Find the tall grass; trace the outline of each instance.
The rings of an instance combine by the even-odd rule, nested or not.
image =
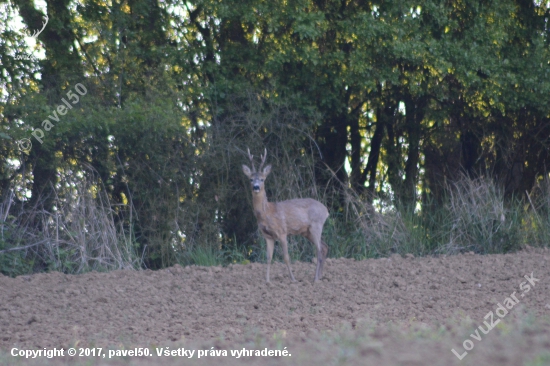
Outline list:
[[[486,178],[471,179],[465,176],[446,187],[446,200],[438,206],[427,203],[418,212],[404,212],[385,204],[389,208],[380,213],[349,189],[345,191],[348,203],[346,211],[331,214],[325,225],[323,236],[329,247],[329,256],[362,259],[388,256],[396,253],[404,255],[410,253],[416,256],[435,254],[452,254],[471,251],[482,254],[511,252],[526,246],[548,246],[550,235],[550,179],[543,179],[523,199],[506,197],[493,180]],[[15,211],[13,194],[6,196],[0,204],[0,269],[4,274],[13,275],[45,270],[57,270],[69,273],[79,273],[91,270],[106,270],[144,267],[131,227],[118,219],[121,210],[132,210],[131,202],[120,207],[109,202],[108,197],[99,184],[91,184],[89,179],[64,177],[64,184],[63,195],[55,195],[55,213],[47,213],[39,209]],[[176,250],[176,261],[183,265],[213,266],[254,261],[265,262],[265,243],[256,231],[256,244],[224,246],[218,238],[188,240],[181,250]],[[315,249],[307,240],[299,237],[289,237],[289,251],[293,260],[309,261],[315,257]],[[275,251],[275,260],[283,260],[278,245]],[[32,229],[30,222],[40,222],[40,230]],[[9,213],[18,212],[17,217]]]
[[[479,253],[500,253],[518,249],[522,244],[522,218],[527,216],[521,201],[513,198],[505,200],[503,190],[498,187],[488,178],[471,179],[465,177],[451,185],[448,190],[449,197],[448,208],[451,225],[448,229],[449,240],[445,247],[447,253],[452,253],[469,250]]]
[[[547,176],[546,178],[539,181],[530,194],[526,193],[528,201],[529,207],[526,211],[527,212],[522,219],[522,229],[526,244],[545,245],[550,245],[550,177]]]
[[[550,179],[546,178],[540,181],[532,192],[522,197],[505,197],[502,189],[490,178],[471,178],[463,175],[459,180],[447,186],[445,200],[436,206],[430,202],[423,202],[420,210],[413,212],[398,209],[386,203],[384,212],[379,212],[350,190],[346,190],[348,206],[345,214],[333,214],[325,226],[325,236],[331,248],[330,254],[335,257],[352,257],[357,259],[385,256],[395,253],[404,254],[410,253],[417,256],[436,254],[453,254],[470,251],[481,254],[496,253],[504,253],[517,250],[527,245],[534,246],[548,246],[550,242]]]
[[[493,180],[486,178],[471,179],[465,176],[448,186],[445,201],[438,206],[427,204],[418,212],[406,212],[391,208],[380,213],[349,189],[345,191],[348,203],[346,211],[331,214],[324,227],[324,239],[329,245],[329,256],[361,259],[411,253],[417,256],[436,254],[452,254],[469,251],[480,253],[503,253],[516,250],[526,245],[547,247],[550,239],[550,179],[541,180],[533,190],[522,199],[506,198]],[[71,177],[61,179],[66,188],[55,190],[55,211],[50,213],[37,209],[14,211],[14,193],[6,196],[0,204],[0,271],[11,276],[42,270],[56,270],[68,273],[79,273],[91,270],[106,270],[144,267],[136,245],[131,225],[125,225],[118,218],[121,210],[132,210],[131,202],[123,207],[112,205],[101,185],[93,184],[88,179]],[[265,243],[257,232],[255,245],[236,245],[224,247],[218,238],[188,240],[181,250],[176,250],[176,261],[183,265],[191,264],[209,266],[265,260]],[[315,248],[306,240],[299,237],[289,237],[289,250],[293,260],[309,261],[315,257]],[[283,259],[278,245],[275,252],[275,260]],[[39,222],[40,230],[34,229],[30,222]],[[19,212],[16,217],[9,212]]]
[[[0,272],[12,276],[36,271],[53,270],[69,273],[79,273],[92,270],[103,271],[117,269],[138,268],[142,266],[140,254],[136,252],[135,240],[131,227],[125,228],[121,222],[117,220],[117,215],[107,195],[101,185],[92,184],[90,179],[73,176],[61,179],[65,187],[55,189],[54,212],[47,212],[36,207],[10,212],[18,212],[17,217],[8,213],[14,205],[14,195],[11,191],[0,204]]]

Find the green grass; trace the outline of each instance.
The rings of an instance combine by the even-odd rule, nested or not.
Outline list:
[[[197,246],[188,253],[189,259],[189,264],[192,264],[200,266],[217,266],[222,264],[223,259],[221,253],[210,246],[205,247]]]

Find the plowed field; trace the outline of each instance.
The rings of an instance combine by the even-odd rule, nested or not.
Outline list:
[[[390,258],[359,261],[347,259],[327,259],[322,282],[312,284],[315,266],[311,263],[292,263],[297,283],[291,283],[284,263],[272,265],[271,284],[264,283],[266,264],[231,265],[227,267],[174,267],[159,271],[118,271],[77,275],[47,273],[11,278],[0,275],[0,363],[21,364],[31,363],[21,356],[12,356],[13,349],[61,349],[89,347],[102,348],[102,352],[140,347],[148,348],[154,355],[147,357],[79,357],[35,358],[36,364],[70,364],[79,362],[89,364],[242,364],[316,364],[439,365],[465,364],[532,365],[550,364],[550,321],[550,250],[531,250],[505,255],[463,255],[419,258],[394,256]],[[228,356],[207,357],[157,356],[157,347],[194,350],[227,350]],[[285,349],[292,355],[287,357],[231,356],[230,351],[237,349]],[[491,311],[500,323],[487,333],[475,332]],[[474,348],[460,361],[450,350],[463,355],[470,339]]]

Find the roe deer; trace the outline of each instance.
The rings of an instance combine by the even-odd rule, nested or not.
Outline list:
[[[290,265],[288,249],[287,235],[300,235],[306,238],[316,247],[317,255],[317,263],[314,282],[320,280],[322,276],[323,263],[328,253],[328,247],[321,237],[324,223],[329,215],[327,209],[322,203],[310,198],[289,200],[278,202],[268,202],[264,186],[265,180],[271,170],[271,164],[262,169],[265,162],[267,151],[261,157],[261,164],[257,172],[255,168],[253,158],[248,148],[248,156],[251,162],[252,170],[246,165],[242,166],[243,172],[250,180],[252,190],[254,214],[257,220],[259,228],[267,244],[267,268],[266,281],[270,283],[270,267],[275,241],[279,241],[282,246],[285,261],[292,281],[295,281]]]

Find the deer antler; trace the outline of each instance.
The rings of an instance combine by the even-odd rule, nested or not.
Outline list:
[[[265,154],[261,155],[261,163],[259,169],[259,171],[261,171],[263,166],[264,165],[267,154],[267,150],[265,147],[264,153]]]
[[[49,18],[46,14],[45,16],[45,22],[42,22],[43,27],[39,30],[35,30],[31,35],[29,30],[27,28],[27,35],[32,38],[37,38],[39,34],[41,34],[45,28],[48,23]]]
[[[248,156],[252,166],[252,172],[254,172],[255,174],[256,170],[254,164],[253,155],[251,155],[249,148],[247,148],[248,152]],[[261,170],[261,167],[260,168]]]

